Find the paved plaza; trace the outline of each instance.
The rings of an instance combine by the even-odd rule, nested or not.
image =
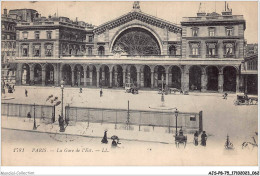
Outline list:
[[[203,128],[208,134],[207,148],[201,146],[195,147],[193,144],[193,134],[184,134],[188,136],[188,142],[185,149],[176,149],[174,142],[173,133],[169,134],[167,130],[155,131],[140,131],[115,130],[114,125],[98,124],[93,124],[88,127],[86,122],[76,123],[75,125],[67,127],[65,135],[69,139],[65,139],[64,135],[54,134],[59,132],[58,124],[55,124],[51,127],[43,123],[37,118],[37,125],[40,125],[37,131],[32,131],[33,120],[29,121],[25,118],[2,117],[3,136],[3,143],[7,141],[6,146],[17,144],[24,138],[30,138],[28,145],[34,145],[41,146],[41,142],[38,143],[39,139],[43,142],[48,142],[50,148],[64,147],[68,146],[72,147],[85,146],[99,150],[102,150],[104,146],[100,143],[104,130],[107,129],[109,138],[116,133],[122,140],[122,144],[120,150],[111,150],[110,144],[105,146],[110,152],[110,154],[118,156],[121,152],[133,152],[137,153],[141,152],[143,156],[148,157],[156,156],[161,148],[167,153],[176,157],[184,163],[169,158],[163,163],[158,164],[171,164],[178,165],[182,164],[189,165],[195,165],[199,164],[206,165],[222,165],[224,163],[231,163],[245,165],[255,165],[257,162],[257,150],[242,150],[241,146],[243,142],[248,141],[253,142],[251,137],[257,132],[257,105],[245,105],[235,106],[233,102],[236,98],[236,94],[230,94],[226,100],[222,99],[222,94],[214,93],[190,93],[190,95],[170,94],[165,96],[165,105],[169,107],[177,107],[180,112],[196,112],[203,111]],[[114,90],[110,89],[103,89],[103,97],[98,96],[100,89],[91,89],[84,88],[83,93],[79,93],[79,88],[64,88],[64,105],[84,107],[114,108],[127,109],[127,101],[130,100],[130,109],[149,110],[149,106],[161,106],[161,95],[156,91],[141,91],[135,95],[129,93],[125,93],[123,89]],[[33,104],[33,103],[50,105],[50,102],[46,100],[49,95],[53,95],[61,99],[61,91],[59,87],[36,87],[17,87],[14,94],[7,94],[6,97],[15,97],[14,99],[6,100],[2,102]],[[224,151],[224,143],[228,134],[235,147],[235,151]],[[191,153],[201,159],[192,160],[185,158]],[[223,163],[215,163],[213,159],[219,157],[223,157]],[[60,112],[60,104],[56,110],[56,117]],[[130,164],[130,159],[120,163]],[[24,93],[26,88],[28,91],[28,98]],[[140,164],[149,165],[149,161]],[[157,156],[161,159],[165,156]],[[118,161],[112,161],[119,165]],[[18,131],[8,129],[19,129]],[[138,152],[135,150],[138,145]],[[51,164],[55,164],[55,160]]]

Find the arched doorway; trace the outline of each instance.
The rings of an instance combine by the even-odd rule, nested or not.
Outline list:
[[[169,73],[171,73],[171,84],[170,86],[174,88],[181,89],[181,69],[177,66],[172,66]]]
[[[166,78],[166,74],[165,67],[160,65],[157,65],[155,68],[155,87],[162,87],[162,75],[163,77],[163,83],[164,87],[166,84],[166,80],[165,82]]]
[[[46,67],[46,76],[45,81],[46,85],[54,85],[54,68],[52,64],[47,64]]]
[[[236,72],[237,72],[236,68],[235,68],[231,66],[228,66],[224,68],[223,73],[224,77],[224,81],[223,90],[225,91],[229,91],[236,92]]]
[[[34,84],[42,84],[42,68],[40,64],[36,64],[34,67]]]
[[[145,65],[143,69],[144,78],[143,82],[144,80],[144,87],[149,88],[147,87],[151,87],[151,70],[149,66]]]
[[[92,72],[92,86],[97,86],[97,70],[95,66],[93,65],[91,66],[90,67],[90,72]]]
[[[71,66],[67,64],[65,64],[62,68],[62,80],[63,80],[65,85],[72,85],[72,75]]]
[[[219,71],[217,67],[215,66],[209,66],[206,71],[207,71],[208,84],[207,85],[207,90],[216,91],[218,91],[218,77]]]
[[[194,91],[199,90],[200,92],[201,88],[201,76],[202,72],[200,67],[198,66],[191,66],[190,70],[189,71],[189,90]]]
[[[109,75],[110,77],[109,71],[109,67],[106,65],[102,65],[100,69],[99,68],[99,73],[100,77],[98,78],[100,78],[99,85],[103,87],[108,87],[109,85]]]
[[[30,68],[28,64],[23,64],[22,69],[22,76],[21,74],[22,85],[25,85],[30,83]]]
[[[84,83],[84,70],[82,65],[77,64],[76,66],[75,64],[74,73],[74,85],[77,86],[82,86]]]
[[[135,66],[133,65],[132,64],[129,68],[129,71],[127,71],[131,74],[127,76],[131,76],[129,77],[128,78],[128,82],[133,83],[134,83],[135,86],[137,86],[137,70]]]
[[[117,65],[113,67],[113,86],[118,87],[123,87],[123,68],[119,65]]]

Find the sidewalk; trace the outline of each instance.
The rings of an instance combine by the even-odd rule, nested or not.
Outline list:
[[[162,143],[169,144],[173,144],[174,142],[175,128],[171,128],[169,134],[169,129],[165,127],[163,128],[142,127],[141,127],[139,132],[139,126],[131,126],[129,130],[124,130],[126,126],[122,124],[118,124],[115,130],[115,124],[110,124],[90,123],[88,127],[88,122],[77,122],[76,124],[70,123],[66,128],[65,132],[59,132],[59,126],[57,121],[53,124],[49,123],[50,119],[42,120],[36,119],[37,130],[33,130],[33,126],[34,122],[32,117],[31,119],[19,117],[10,117],[2,116],[2,128],[9,129],[25,131],[43,133],[67,135],[84,136],[82,137],[98,138],[102,139],[105,130],[108,130],[107,135],[109,139],[114,135],[116,135],[122,140],[132,141],[147,142]],[[185,134],[188,139],[187,143],[193,143],[193,134]]]

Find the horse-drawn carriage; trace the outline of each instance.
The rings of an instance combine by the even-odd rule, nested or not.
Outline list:
[[[256,97],[248,97],[248,95],[244,94],[246,95],[237,95],[237,99],[234,100],[234,104],[237,105],[249,105],[258,104],[258,98]]]
[[[175,144],[177,148],[179,148],[179,144],[183,144],[184,148],[186,147],[187,140],[187,136],[184,136],[183,134],[182,127],[179,132],[179,134],[176,134],[175,137]]]

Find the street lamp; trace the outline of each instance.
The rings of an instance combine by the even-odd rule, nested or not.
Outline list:
[[[61,112],[61,118],[59,119],[60,121],[59,120],[60,128],[60,132],[65,132],[64,124],[63,113],[63,94],[64,86],[64,82],[62,79],[61,83],[62,97]]]
[[[177,109],[177,107],[175,111],[176,123],[176,137],[178,135],[177,128],[177,119],[179,112]]]
[[[35,115],[35,103],[34,106],[34,123],[33,130],[37,130],[36,122]]]
[[[162,92],[161,90],[162,94],[161,98],[162,106],[164,106],[164,93],[163,86],[164,80],[164,76],[163,75],[161,76],[162,82]]]

